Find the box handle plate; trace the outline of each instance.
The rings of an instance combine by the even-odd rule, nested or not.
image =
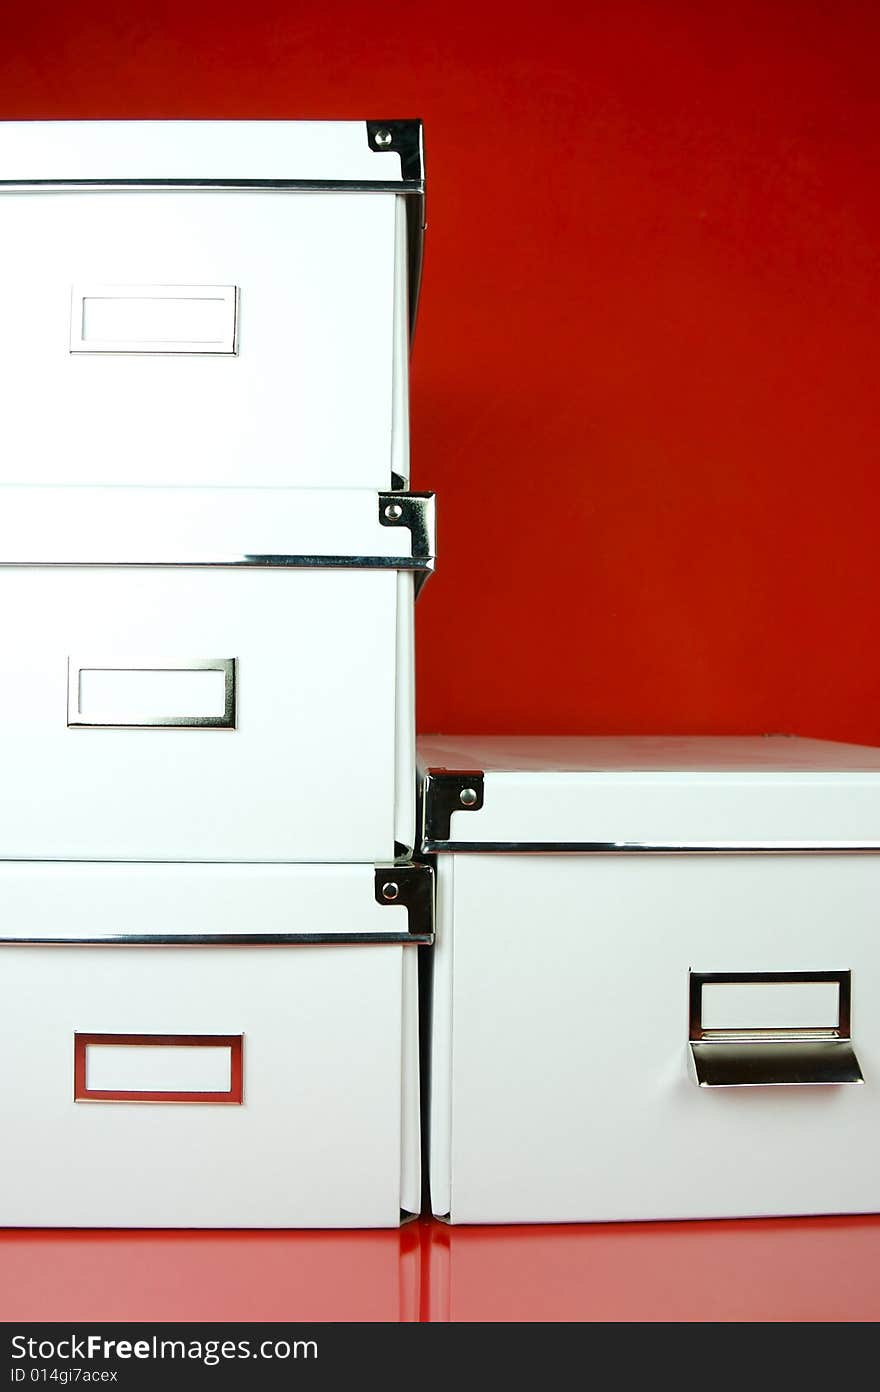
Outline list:
[[[697,1083],[702,1087],[859,1084],[865,1081],[851,1039],[851,971],[756,973],[689,973],[689,1045]]]

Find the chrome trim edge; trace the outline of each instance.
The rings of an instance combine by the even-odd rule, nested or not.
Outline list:
[[[672,855],[719,855],[856,854],[880,854],[880,841],[850,842],[743,842],[702,843],[698,842],[656,843],[601,841],[579,842],[471,841],[435,840],[426,838],[421,841],[422,854],[461,853],[575,854]]]
[[[417,197],[424,195],[424,181],[420,179],[380,180],[315,180],[272,178],[247,179],[234,177],[228,179],[208,178],[115,178],[0,180],[0,193],[39,192],[69,192],[92,191],[100,192],[131,191],[159,192],[168,190],[205,192],[218,191],[318,193],[333,192],[393,193]]]
[[[245,554],[237,556],[214,557],[118,559],[108,560],[80,559],[47,559],[11,560],[0,558],[0,568],[235,568],[256,567],[286,569],[374,569],[410,571],[431,574],[434,569],[434,558],[406,556]]]
[[[327,934],[318,933],[234,934],[175,934],[161,933],[137,934],[119,934],[81,937],[43,936],[22,937],[0,934],[0,946],[193,946],[232,946],[315,945],[430,944],[433,940],[433,932],[353,933]]]

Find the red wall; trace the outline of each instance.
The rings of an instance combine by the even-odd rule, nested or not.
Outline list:
[[[420,602],[420,727],[452,731],[788,731],[880,742],[880,645],[875,625],[878,590],[880,247],[880,8],[853,0],[586,0],[580,3],[388,3],[105,0],[82,4],[22,3],[6,12],[0,43],[0,115],[8,117],[266,117],[423,115],[428,139],[430,232],[413,379],[415,482],[439,493],[441,536],[439,569]]]

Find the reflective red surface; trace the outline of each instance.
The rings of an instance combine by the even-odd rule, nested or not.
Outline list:
[[[0,1235],[0,1309],[4,1321],[535,1321],[874,1321],[880,1318],[880,1216],[850,1218],[510,1228],[453,1228],[425,1221],[393,1232],[79,1232],[5,1230]]]

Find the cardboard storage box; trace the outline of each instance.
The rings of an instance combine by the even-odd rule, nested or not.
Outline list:
[[[432,924],[431,870],[422,866],[80,865],[0,862],[0,1093],[7,1137],[0,1156],[0,1226],[75,1227],[389,1227],[418,1211],[420,1192],[416,944],[431,941]]]
[[[408,480],[408,353],[422,257],[424,188],[421,122],[74,121],[0,123],[0,249],[6,266],[0,358],[4,435],[0,483],[288,485],[388,489]]]
[[[875,1211],[880,1207],[880,750],[783,737],[760,739],[427,739],[419,746],[424,778],[424,849],[436,857],[438,895],[431,1050],[431,1187],[434,1213],[457,1223],[489,1223],[718,1217]]]
[[[413,607],[415,590],[433,566],[433,509],[430,495],[297,489],[8,489],[0,509],[0,602],[5,620],[0,667],[0,852],[7,859],[390,861],[414,845]]]

